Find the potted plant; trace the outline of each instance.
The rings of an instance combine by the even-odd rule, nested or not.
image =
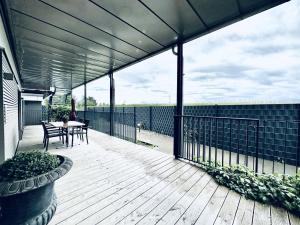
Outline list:
[[[20,153],[16,155],[11,159],[6,160],[0,167],[0,225],[29,224],[44,225],[48,224],[55,212],[57,203],[54,188],[54,182],[68,172],[71,168],[73,163],[68,157],[57,155],[52,155],[46,152],[34,151],[26,153]]]

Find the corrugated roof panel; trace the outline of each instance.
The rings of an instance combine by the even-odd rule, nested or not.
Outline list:
[[[69,43],[74,44],[78,46],[81,46],[86,49],[97,52],[103,55],[103,60],[105,59],[109,62],[111,56],[117,60],[124,62],[130,62],[133,58],[118,52],[116,52],[111,49],[104,46],[100,44],[79,36],[61,29],[59,29],[52,25],[42,22],[30,17],[20,13],[13,11],[14,24],[20,26],[33,30],[38,32],[39,31],[45,35],[50,36]]]
[[[203,32],[206,28],[205,26],[190,6],[187,1],[179,0],[143,0],[141,1],[159,15],[158,16],[164,20],[168,24],[178,33],[180,37],[190,36],[196,33]]]
[[[255,14],[288,1],[287,0],[159,0],[54,0],[5,0],[15,43],[17,57],[24,88],[35,88],[47,89],[53,85],[68,89],[83,84],[85,73],[88,81],[107,74],[111,70],[119,70],[159,53],[173,46],[179,40],[185,42],[198,37]]]
[[[176,41],[177,33],[169,27],[150,11],[140,2],[136,0],[128,0],[124,1],[116,0],[91,0],[96,4],[114,15],[152,38],[163,45],[167,45]]]
[[[106,11],[99,7],[96,7],[93,3],[89,1],[75,0],[66,0],[62,1],[50,0],[45,0],[43,1],[75,17],[80,19],[85,22],[102,30],[115,37],[125,41],[130,44],[136,47],[145,51],[149,52],[157,50],[162,47],[161,45],[137,30],[126,24],[121,21]],[[77,7],[69,7],[73,5]]]
[[[17,0],[13,0],[11,4],[12,4],[12,8],[26,15],[29,15],[37,20],[43,21],[54,26],[58,29],[62,29],[73,34],[104,46],[110,49],[114,52],[119,52],[117,53],[122,54],[134,59],[141,57],[147,54],[147,52],[136,48],[130,45],[125,42],[105,33],[100,30],[88,25],[87,24],[44,3],[37,0],[26,0],[27,3],[25,4]],[[70,4],[70,7],[78,7],[74,4]]]
[[[100,66],[106,68],[110,68],[110,66],[109,62],[104,62],[106,61],[102,60],[101,61],[102,55],[98,54],[95,52],[70,44],[67,43],[47,36],[41,35],[43,34],[33,32],[29,30],[23,29],[19,27],[16,27],[15,32],[16,36],[20,39],[24,39],[39,43],[42,43],[46,45],[52,46],[55,48],[75,54],[82,57],[86,57],[88,59],[92,60]],[[116,61],[115,64],[117,65],[121,65],[123,64]]]
[[[238,2],[237,0],[225,0],[219,1],[221,0],[189,0],[189,1],[206,24],[207,26],[211,27],[225,22],[236,18],[240,15],[239,9]]]

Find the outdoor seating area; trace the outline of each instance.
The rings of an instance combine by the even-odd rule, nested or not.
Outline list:
[[[89,120],[87,120],[77,119],[82,122],[74,121],[70,121],[66,123],[62,121],[54,122],[48,122],[42,121],[41,123],[43,128],[44,136],[43,141],[44,147],[47,152],[49,144],[49,139],[52,138],[59,137],[59,140],[63,141],[62,142],[62,144],[66,143],[66,147],[69,147],[69,140],[70,142],[69,136],[71,136],[72,137],[71,142],[71,147],[73,147],[74,143],[74,135],[82,141],[84,141],[84,135],[87,143],[88,145],[88,132]]]
[[[296,225],[300,224],[300,219],[282,209],[248,200],[223,186],[219,186],[211,177],[200,169],[188,163],[178,160],[174,160],[172,156],[123,140],[93,130],[89,130],[89,145],[76,145],[72,148],[56,148],[59,144],[58,137],[56,143],[49,144],[49,153],[60,154],[72,158],[74,164],[72,170],[62,179],[57,182],[55,187],[58,200],[57,211],[50,223],[51,225],[58,224],[169,224],[203,224],[266,225]],[[20,143],[19,151],[27,151],[33,148],[43,150],[40,141],[42,137],[41,126],[27,126],[24,131],[24,139]]]

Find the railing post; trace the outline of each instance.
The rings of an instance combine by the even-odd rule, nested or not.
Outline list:
[[[182,118],[183,114],[183,66],[183,44],[182,42],[178,42],[177,47],[177,51],[176,53],[173,46],[173,52],[177,57],[177,99],[175,111],[174,124],[174,147],[173,145],[174,150],[173,155],[174,153],[175,158],[178,158],[183,148],[183,122]]]
[[[86,120],[87,103],[87,96],[86,81],[86,66],[84,66],[84,120]]]
[[[296,156],[297,154],[296,161],[297,159],[296,164],[296,175],[298,172],[298,170],[300,166],[300,130],[299,132],[300,128],[300,123],[298,120],[297,122],[297,150],[296,148],[297,153]]]
[[[93,123],[92,121],[93,127],[96,131],[97,130],[97,126],[96,117],[96,110],[94,106],[93,112]],[[92,117],[92,116],[90,117],[91,119]]]
[[[136,124],[137,126],[136,119],[136,107],[134,107],[134,143],[137,143],[137,131]]]
[[[113,136],[114,136],[114,119],[115,103],[115,84],[113,76],[113,74],[111,71],[109,75],[110,79],[110,135]]]
[[[258,173],[258,169],[259,157],[258,159],[259,155],[259,120],[257,120],[256,123],[256,151],[255,158],[256,156],[255,167],[255,172],[256,174]]]
[[[149,124],[150,122],[149,126],[151,126],[149,128],[151,132],[153,128],[153,108],[151,105],[149,108]]]

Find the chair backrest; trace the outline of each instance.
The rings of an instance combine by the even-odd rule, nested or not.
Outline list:
[[[53,128],[54,126],[48,123],[45,123],[45,127],[48,128]]]
[[[85,123],[84,128],[88,128],[90,121],[91,120],[84,120],[84,125]]]
[[[44,133],[47,133],[46,126],[44,121],[41,122],[43,129]]]
[[[48,134],[49,133],[48,130],[49,128],[53,128],[51,129],[56,128],[54,126],[50,124],[43,121],[41,122],[44,132],[44,134]]]

